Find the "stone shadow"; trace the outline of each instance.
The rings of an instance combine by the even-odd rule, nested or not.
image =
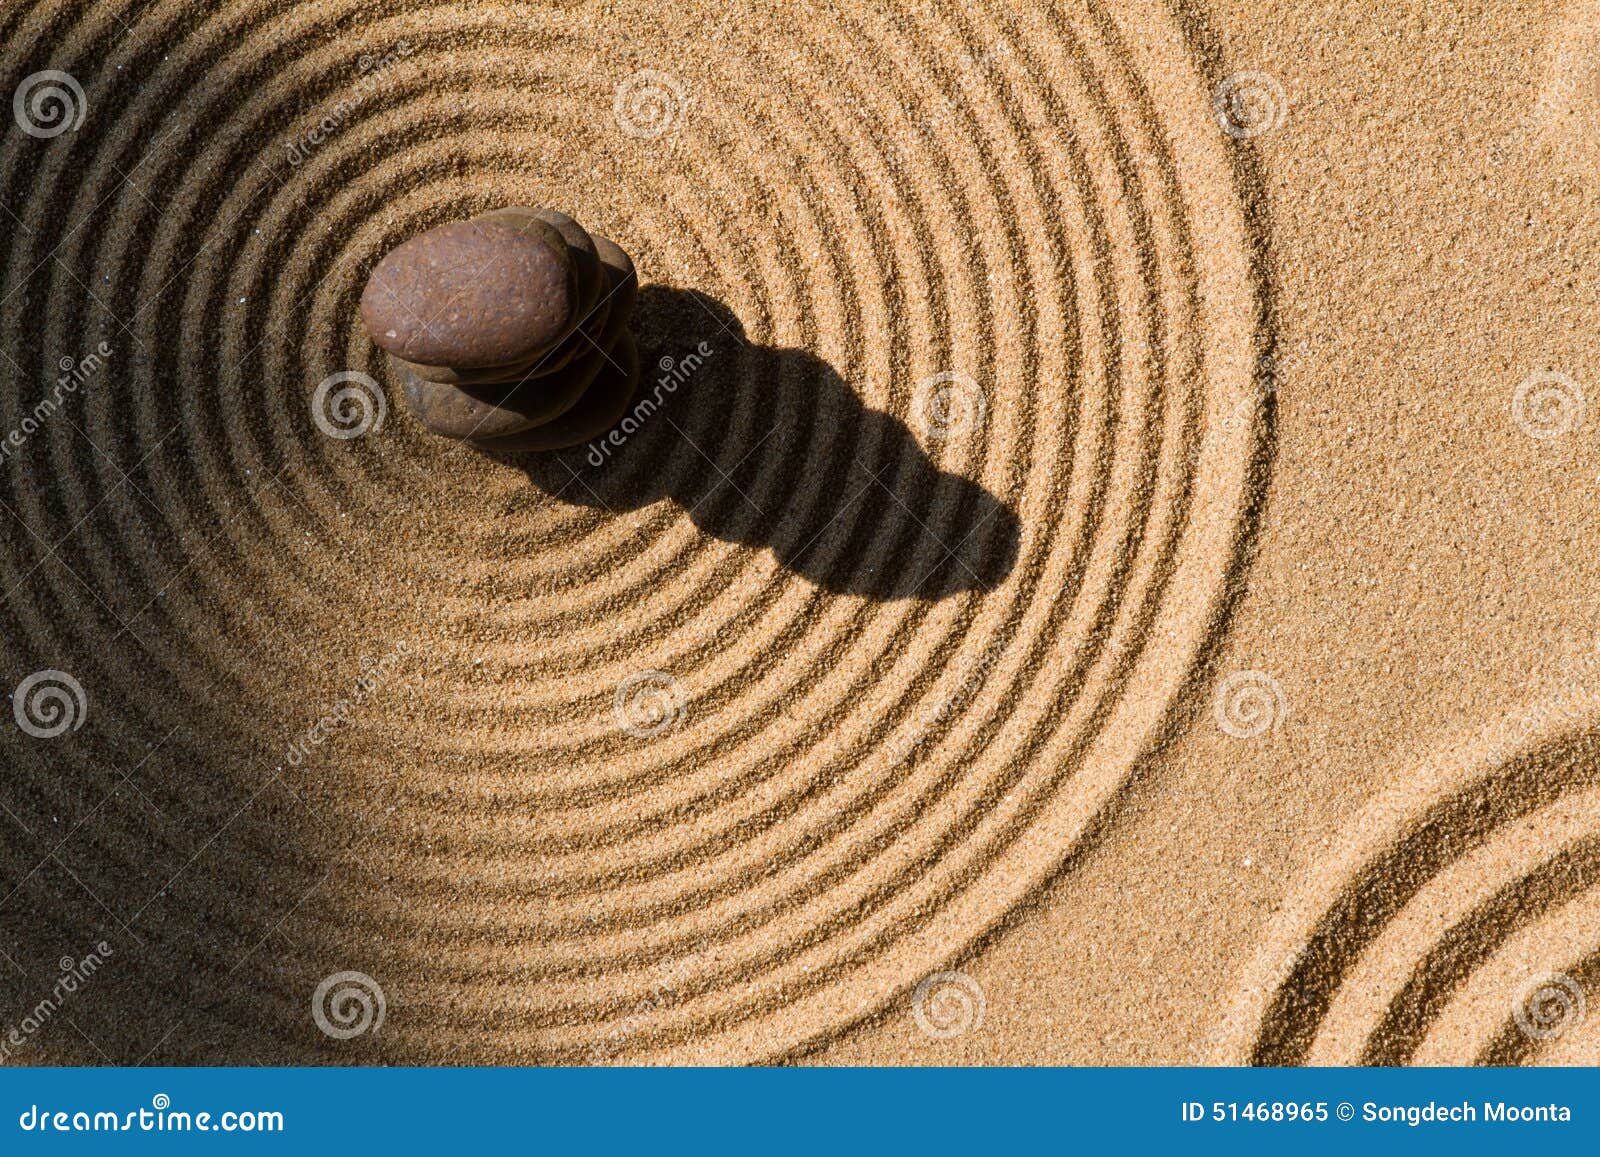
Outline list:
[[[705,294],[660,286],[642,288],[632,324],[639,340],[643,379],[629,414],[607,434],[581,447],[553,453],[496,456],[522,467],[534,483],[561,500],[621,514],[669,499],[684,509],[700,529],[725,541],[770,549],[781,564],[829,591],[886,599],[936,599],[997,586],[1016,564],[1020,521],[997,497],[967,478],[939,469],[910,427],[890,414],[868,409],[833,367],[805,350],[752,343],[729,307]],[[983,436],[977,427],[949,430],[949,439]]]

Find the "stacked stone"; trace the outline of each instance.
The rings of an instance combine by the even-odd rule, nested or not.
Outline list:
[[[359,312],[374,342],[386,352],[412,411],[431,431],[487,449],[512,451],[553,449],[580,444],[605,432],[625,413],[639,378],[638,352],[627,324],[638,289],[631,258],[609,239],[587,233],[573,218],[549,209],[510,207],[440,226],[399,245],[376,266],[363,292]]]

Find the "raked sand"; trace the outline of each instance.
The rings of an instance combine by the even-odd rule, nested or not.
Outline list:
[[[58,134],[21,103],[0,154],[0,426],[12,431],[0,478],[7,687],[46,671],[19,699],[0,778],[0,1016],[28,1028],[15,1057],[55,1063],[1268,1063],[1593,1061],[1587,997],[1600,975],[1594,512],[1600,368],[1593,323],[1600,6],[1437,3],[1336,12],[1301,2],[1168,7],[1123,1],[789,4],[141,3],[17,5],[0,15],[3,90],[51,84],[84,115]],[[609,440],[557,454],[493,458],[428,435],[411,416],[355,313],[371,265],[420,230],[508,203],[565,208],[627,248],[639,268],[640,405]],[[38,1001],[92,956],[96,967],[41,1020]]]

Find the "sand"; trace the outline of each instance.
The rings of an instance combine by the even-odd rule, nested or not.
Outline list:
[[[1336,13],[1302,2],[1157,6],[1128,1],[790,6],[784,4],[45,2],[0,12],[3,90],[52,68],[81,86],[82,123],[50,136],[10,127],[0,162],[0,428],[0,573],[7,688],[43,671],[68,722],[24,693],[0,774],[0,1027],[22,1026],[8,1063],[1590,1063],[1596,1055],[1587,997],[1600,974],[1594,488],[1596,66],[1600,7],[1416,2]],[[370,267],[417,231],[506,204],[555,205],[620,243],[638,264],[642,405],[605,441],[553,455],[487,456],[422,431],[355,312]]]

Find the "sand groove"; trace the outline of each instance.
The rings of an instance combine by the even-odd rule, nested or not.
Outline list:
[[[1507,1063],[1568,1055],[1583,1048],[1585,1013],[1600,936],[1600,755],[1593,698],[1566,695],[1518,713],[1402,781],[1402,790],[1375,804],[1326,857],[1319,857],[1268,932],[1263,950],[1244,978],[1215,1056],[1219,1062],[1269,1064],[1424,1064]]]
[[[384,1046],[439,1043],[461,1059],[762,1059],[786,1054],[879,1009],[968,948],[1057,867],[1160,730],[1217,624],[1251,502],[1261,417],[1250,398],[1259,307],[1244,216],[1205,84],[1168,17],[1128,2],[906,7],[892,18],[847,5],[793,23],[708,6],[692,50],[673,48],[690,99],[671,132],[649,141],[618,131],[611,90],[634,70],[672,64],[610,40],[582,5],[539,13],[487,4],[238,3],[196,12],[182,3],[43,7],[6,42],[0,74],[13,84],[43,55],[84,79],[91,113],[78,133],[0,156],[0,199],[38,228],[6,236],[0,346],[34,374],[102,329],[119,352],[115,375],[83,399],[81,427],[43,430],[31,485],[10,474],[5,499],[25,519],[73,533],[60,556],[152,638],[144,655],[104,646],[104,617],[48,595],[5,608],[16,656],[70,656],[112,722],[160,731],[175,702],[221,680],[247,700],[255,737],[270,748],[305,710],[297,671],[337,669],[399,637],[424,658],[403,697],[379,707],[309,781],[339,826],[361,831],[353,885],[327,904],[328,941],[395,983]],[[489,460],[427,438],[409,420],[354,315],[365,271],[394,244],[438,222],[512,202],[570,206],[637,256],[644,286],[638,323],[646,369],[705,338],[719,351],[698,380],[612,463]],[[388,388],[384,427],[348,442],[319,432],[307,404],[318,382],[341,369],[370,373]],[[684,698],[678,723],[645,739],[618,728],[614,689],[640,670],[668,672]],[[947,437],[917,429],[918,383],[950,370],[978,383],[985,418]],[[11,537],[0,570],[8,587],[49,559],[42,541]],[[127,469],[140,494],[94,516]],[[0,425],[20,421],[28,390],[0,399]],[[275,1037],[306,1039],[288,998]]]

